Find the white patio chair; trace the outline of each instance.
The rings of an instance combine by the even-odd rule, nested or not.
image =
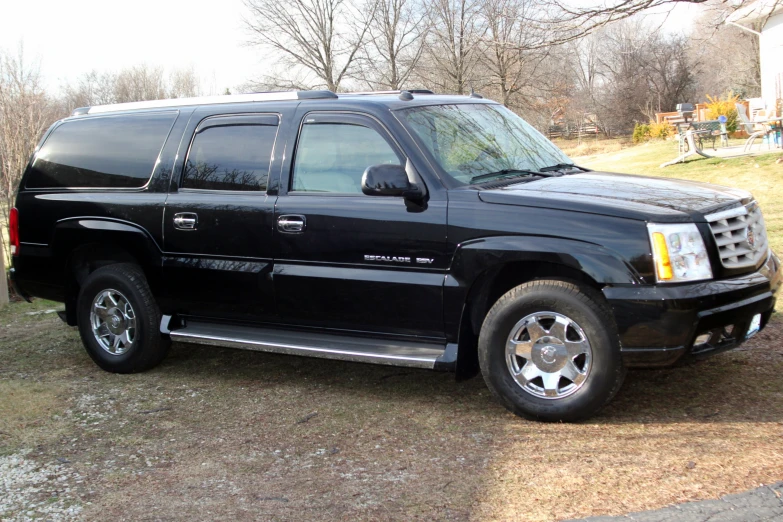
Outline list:
[[[739,118],[749,137],[746,141],[743,149],[743,153],[749,151],[757,138],[765,136],[771,133],[772,131],[770,126],[764,123],[753,123],[748,117],[743,104],[735,104]],[[770,142],[768,139],[768,146],[770,146]]]

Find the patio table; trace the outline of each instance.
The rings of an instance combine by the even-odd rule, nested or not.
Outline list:
[[[783,117],[774,117],[761,120],[755,120],[751,123],[758,124],[768,125],[772,131],[770,134],[775,137],[775,148],[783,148],[783,140],[781,134],[783,130]]]

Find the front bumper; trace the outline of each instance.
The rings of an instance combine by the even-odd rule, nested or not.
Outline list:
[[[745,340],[753,317],[761,313],[761,329],[766,325],[774,309],[777,292],[781,284],[780,260],[771,252],[766,262],[756,272],[731,279],[686,284],[645,286],[612,286],[604,288],[604,293],[613,311],[620,336],[624,365],[631,367],[660,367],[672,365],[678,361],[709,356],[737,347]],[[711,333],[708,343],[693,347],[696,337],[706,333]]]

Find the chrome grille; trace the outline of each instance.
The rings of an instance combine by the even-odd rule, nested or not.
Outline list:
[[[729,268],[738,268],[755,266],[759,262],[766,257],[768,250],[768,242],[766,230],[762,214],[758,205],[755,201],[745,206],[737,207],[705,216],[710,226],[719,250],[720,258],[724,267]]]

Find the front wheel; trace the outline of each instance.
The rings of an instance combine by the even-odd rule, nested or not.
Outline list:
[[[482,374],[489,388],[503,405],[515,414],[534,420],[551,421],[576,421],[592,416],[608,403],[620,388],[625,374],[621,359],[619,340],[611,313],[594,290],[563,281],[539,280],[518,286],[501,297],[490,310],[484,321],[479,338],[479,355]]]
[[[109,265],[96,270],[89,275],[80,289],[77,305],[78,328],[84,345],[91,358],[104,370],[117,373],[129,373],[143,371],[156,365],[166,356],[170,342],[161,337],[159,328],[161,316],[153,295],[141,270],[135,265],[127,263]]]

